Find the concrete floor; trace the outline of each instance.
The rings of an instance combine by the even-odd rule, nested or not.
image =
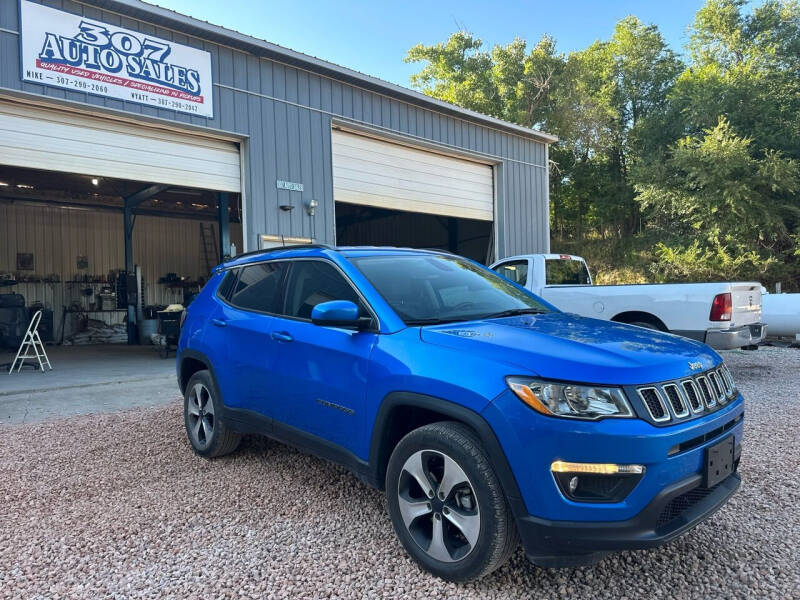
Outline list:
[[[0,371],[0,424],[30,423],[66,416],[116,411],[145,406],[156,406],[166,404],[180,397],[176,380],[174,353],[167,359],[160,359],[154,346],[94,345],[90,346],[50,346],[46,348],[53,370],[45,372],[24,367],[22,371],[8,374],[7,369]],[[13,354],[0,354],[0,363],[13,360]]]

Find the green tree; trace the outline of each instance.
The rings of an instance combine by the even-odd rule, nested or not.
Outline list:
[[[569,79],[562,100],[570,109],[562,111],[563,119],[572,121],[572,127],[562,122],[556,131],[564,140],[563,148],[572,153],[571,160],[564,160],[563,154],[559,154],[561,160],[574,166],[569,173],[569,185],[555,188],[552,195],[558,203],[561,194],[578,202],[576,236],[583,238],[585,220],[603,235],[607,229],[615,235],[631,235],[639,224],[638,208],[629,176],[631,167],[640,161],[644,153],[663,139],[660,133],[667,109],[667,96],[683,66],[674,53],[668,48],[656,26],[644,24],[635,17],[626,17],[617,24],[610,40],[596,42],[585,50],[569,55],[565,71]]]
[[[800,155],[800,6],[797,1],[768,0],[748,13],[744,0],[709,0],[697,13],[688,46],[691,61],[670,92],[664,131],[674,142],[650,151],[632,175],[650,229],[660,231],[665,241],[659,246],[654,270],[662,277],[702,279],[723,277],[760,279],[766,282],[788,278],[800,286],[796,256],[800,219],[797,164]]]
[[[800,145],[796,142],[800,134],[800,4],[795,0],[768,0],[748,14],[743,11],[747,5],[744,0],[709,0],[697,13],[688,47],[692,60],[690,67],[680,77],[671,98],[672,110],[671,120],[682,123],[682,134],[696,134],[716,123],[719,116],[725,116],[736,130],[752,139],[755,147],[760,150],[771,149],[780,150],[789,157],[800,158]]]
[[[644,209],[649,211],[651,226],[661,231],[664,241],[658,247],[659,260],[652,271],[661,277],[700,279],[723,275],[731,277],[742,275],[759,278],[776,266],[776,258],[794,250],[797,237],[787,224],[795,222],[800,213],[795,199],[800,187],[800,169],[796,160],[783,157],[779,151],[756,152],[751,139],[736,135],[727,119],[721,117],[716,125],[697,136],[688,136],[678,141],[666,162],[640,176],[646,183],[637,184],[638,198]]]
[[[551,196],[556,229],[582,237],[587,228],[630,232],[636,227],[638,206],[633,200],[633,189],[628,180],[629,165],[636,162],[643,147],[651,140],[649,119],[664,112],[667,93],[682,67],[654,25],[645,25],[634,17],[627,17],[618,24],[611,39],[567,56],[557,52],[555,40],[545,35],[531,49],[521,38],[486,51],[480,39],[464,31],[452,34],[447,41],[433,46],[417,45],[409,50],[406,62],[423,63],[422,69],[410,79],[413,85],[429,95],[529,127],[537,127],[558,135],[562,141],[552,151],[553,169]]]
[[[447,41],[432,46],[416,45],[408,51],[405,62],[425,64],[419,72],[411,77],[411,84],[431,96],[528,127],[545,127],[548,117],[557,109],[553,106],[551,92],[564,68],[564,56],[556,53],[555,41],[546,35],[529,50],[526,41],[516,38],[506,46],[497,45],[489,51],[484,49],[482,40],[465,31],[460,31],[451,35]]]

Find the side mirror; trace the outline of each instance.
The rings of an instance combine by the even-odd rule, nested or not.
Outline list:
[[[335,300],[318,304],[312,309],[311,320],[314,325],[353,328],[361,330],[367,328],[372,320],[368,318],[359,318],[359,307],[354,302],[343,300]]]

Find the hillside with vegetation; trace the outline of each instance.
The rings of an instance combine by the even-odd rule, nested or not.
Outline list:
[[[411,84],[428,95],[560,137],[550,151],[552,251],[585,255],[601,282],[758,280],[770,287],[781,281],[784,290],[800,290],[800,3],[796,0],[767,0],[753,5],[741,0],[709,0],[697,13],[685,49],[671,49],[656,26],[629,15],[618,23],[611,37],[571,53],[559,52],[556,40],[546,35],[533,45],[520,38],[488,49],[474,34],[458,30],[441,44],[413,46],[404,60],[421,65]]]

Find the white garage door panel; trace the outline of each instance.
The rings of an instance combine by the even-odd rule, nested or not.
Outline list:
[[[355,134],[334,130],[332,134],[334,197],[336,201],[373,206],[391,209],[483,220],[493,220],[494,206],[494,192],[492,168],[487,165]]]
[[[341,139],[338,135],[349,135],[334,131],[336,137],[335,141],[337,150],[341,156],[353,158],[364,161],[392,166],[396,164],[398,157],[402,157],[406,165],[412,169],[433,174],[438,174],[444,169],[468,181],[485,182],[487,165],[471,162],[417,149],[410,148],[397,144],[375,140],[367,137],[354,135]]]
[[[444,216],[452,216],[460,218],[480,220],[489,220],[484,209],[478,210],[462,207],[453,207],[437,204],[435,212],[431,208],[431,203],[411,200],[407,198],[400,199],[393,196],[385,196],[375,192],[358,190],[350,190],[347,196],[348,200],[339,200],[347,203],[414,212]],[[402,202],[403,209],[398,208]]]
[[[415,191],[419,195],[440,196],[453,199],[456,206],[462,200],[467,204],[477,204],[477,207],[485,207],[486,199],[492,192],[492,186],[480,186],[474,185],[465,189],[462,185],[454,184],[450,185],[452,179],[445,177],[437,178],[430,182],[408,179],[408,173],[401,177],[392,177],[392,169],[387,169],[382,173],[371,173],[354,169],[340,168],[335,176],[340,179],[349,181],[353,186],[359,182],[381,186],[385,186],[397,190]]]
[[[239,151],[235,143],[198,136],[59,111],[0,102],[0,162],[7,165],[135,180],[181,186],[236,192],[242,191]]]

